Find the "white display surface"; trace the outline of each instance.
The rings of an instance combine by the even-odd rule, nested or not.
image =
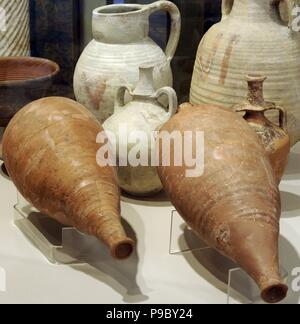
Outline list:
[[[172,205],[164,199],[154,202],[122,198],[122,214],[134,232],[137,238],[137,252],[129,261],[114,261],[107,255],[96,264],[67,266],[50,264],[13,223],[14,206],[17,201],[17,194],[13,183],[4,176],[0,176],[0,278],[4,268],[6,275],[6,291],[2,293],[3,287],[0,280],[0,304],[9,303],[103,303],[108,304],[131,303],[165,303],[169,304],[226,303],[226,284],[219,280],[206,268],[199,261],[197,257],[197,251],[180,254],[170,254],[170,229]],[[296,278],[292,276],[292,270],[296,267],[300,267],[300,143],[291,152],[289,167],[281,185],[282,199],[282,212],[280,245],[281,257],[281,263],[289,274],[289,282],[290,290],[288,298],[285,302],[300,303],[300,292],[292,291],[291,282]]]

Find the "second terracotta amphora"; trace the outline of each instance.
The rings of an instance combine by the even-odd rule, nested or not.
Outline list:
[[[246,78],[248,85],[249,92],[248,90],[247,102],[242,103],[234,107],[234,111],[245,113],[244,118],[255,131],[263,144],[269,157],[278,182],[279,184],[281,180],[288,162],[288,158],[290,151],[290,139],[287,130],[287,113],[285,108],[277,106],[275,103],[265,101],[263,94],[263,83],[267,78],[261,75],[248,75]],[[277,110],[279,117],[279,126],[271,122],[265,115],[265,112]]]
[[[199,132],[204,132],[204,147],[198,144],[195,139],[190,145],[194,156],[198,156],[197,150],[203,150],[204,156],[204,164],[202,169],[199,165],[199,171],[204,170],[203,174],[191,176],[192,167],[185,162],[179,167],[174,161],[168,166],[161,163],[168,160],[168,156],[171,152],[170,161],[176,156],[176,145],[172,142],[170,152],[163,149],[162,141],[158,141],[161,165],[158,169],[159,175],[166,191],[175,207],[190,227],[210,246],[240,265],[257,283],[261,290],[262,297],[266,302],[275,303],[285,298],[288,288],[282,281],[279,270],[278,244],[279,232],[279,222],[281,211],[280,195],[276,179],[266,152],[255,133],[239,115],[227,109],[209,105],[193,106],[185,103],[180,110],[160,131],[170,134],[176,131],[184,136],[185,132],[192,132],[194,140]]]
[[[265,97],[288,110],[288,129],[292,146],[300,139],[300,91],[299,87],[300,81],[300,36],[299,29],[292,19],[292,8],[300,1],[282,0],[223,0],[223,17],[220,23],[213,26],[206,34],[200,44],[196,59],[191,87],[190,100],[192,104],[213,104],[220,105],[230,108],[239,103],[245,98],[247,91],[247,86],[243,79],[245,75],[251,73],[259,73],[269,77],[265,84]],[[274,121],[278,118],[272,113],[266,115]]]

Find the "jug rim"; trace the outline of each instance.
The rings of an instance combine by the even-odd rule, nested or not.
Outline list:
[[[113,5],[109,5],[101,6],[93,10],[93,14],[94,16],[103,17],[113,17],[131,15],[141,12],[144,8],[145,6],[137,4],[111,4]]]

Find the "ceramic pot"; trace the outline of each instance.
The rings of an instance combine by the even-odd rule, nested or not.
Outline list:
[[[20,192],[33,206],[46,215],[65,225],[73,226],[85,234],[94,236],[103,241],[110,249],[112,256],[118,259],[127,258],[133,251],[134,243],[126,234],[122,226],[120,216],[120,193],[114,168],[110,166],[98,166],[95,156],[101,147],[95,140],[97,136],[103,129],[94,116],[80,104],[70,99],[59,97],[49,97],[34,101],[19,111],[14,117],[6,129],[3,140],[3,155],[6,168],[12,180]]]
[[[29,13],[29,0],[0,0],[0,56],[30,56],[30,36]]]
[[[209,30],[200,43],[195,64],[190,96],[191,103],[196,104],[204,103],[221,105],[232,108],[236,104],[240,103],[245,97],[247,93],[247,86],[243,80],[245,75],[251,73],[267,75],[268,79],[265,85],[265,97],[288,110],[288,129],[292,146],[300,139],[300,93],[299,89],[300,79],[300,33],[295,31],[290,16],[294,1],[246,0],[223,0],[223,18],[221,22],[215,25]],[[266,114],[274,122],[277,117],[273,114]]]
[[[93,112],[102,123],[113,114],[116,91],[120,86],[126,85],[136,87],[139,77],[139,67],[144,64],[155,65],[154,77],[156,89],[172,85],[172,74],[170,63],[176,50],[180,34],[181,20],[178,8],[172,3],[168,1],[159,1],[148,5],[130,4],[122,4],[106,6],[95,9],[93,13],[93,34],[94,40],[86,47],[77,64],[74,77],[74,89],[77,100]],[[169,12],[172,20],[170,37],[165,52],[149,37],[149,15],[161,9]]]
[[[30,102],[45,96],[52,83],[53,79],[59,72],[59,66],[53,62],[42,58],[22,57],[2,57],[0,60],[0,126],[5,127],[17,111]]]
[[[114,115],[107,120],[103,125],[104,129],[111,132],[115,135],[117,146],[118,176],[119,184],[122,189],[130,194],[140,196],[146,196],[154,194],[162,190],[162,185],[157,173],[156,167],[151,165],[151,158],[155,152],[155,141],[154,132],[160,129],[162,125],[166,122],[176,113],[178,105],[175,91],[168,86],[155,91],[153,76],[154,67],[140,67],[140,78],[136,88],[133,90],[132,88],[122,87],[118,89]],[[146,161],[138,165],[132,165],[132,161],[130,161],[130,154],[137,142],[129,142],[129,138],[139,133],[143,134],[138,145],[144,153],[140,153],[141,158],[146,152],[147,156]],[[168,112],[158,101],[163,94],[168,97],[169,107]],[[126,91],[132,96],[132,100],[125,105],[124,99]],[[121,134],[126,132],[127,136]],[[125,156],[122,152],[126,152]]]
[[[204,169],[199,164],[199,170],[204,172],[191,177],[191,168],[185,161],[182,166],[177,166],[173,163],[169,166],[161,166],[157,169],[165,189],[174,205],[180,214],[195,232],[209,245],[238,264],[256,281],[260,288],[262,297],[266,302],[275,303],[285,298],[288,288],[282,281],[279,270],[278,252],[279,220],[281,211],[280,196],[276,179],[266,152],[255,133],[239,115],[226,109],[208,105],[192,106],[188,104],[183,106],[173,118],[163,126],[161,130],[170,133],[177,131],[182,133],[191,131],[196,139],[198,130],[204,132],[204,146],[200,147],[195,140],[191,145],[193,152],[198,154],[196,150],[203,150],[204,156]],[[176,143],[171,144],[171,156],[175,155]],[[160,140],[158,141],[162,159],[169,152],[161,151]]]
[[[263,94],[263,84],[267,77],[260,75],[248,75],[246,79],[247,79],[249,91],[248,93],[247,102],[241,104],[234,107],[237,112],[245,112],[244,118],[255,131],[266,149],[279,184],[281,180],[288,162],[288,158],[290,150],[290,141],[287,129],[287,113],[285,109],[276,105],[275,103],[265,101]],[[272,110],[277,110],[279,113],[279,126],[271,122],[265,115],[266,112]]]

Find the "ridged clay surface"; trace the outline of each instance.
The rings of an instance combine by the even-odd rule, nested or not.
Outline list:
[[[0,56],[30,56],[30,31],[29,4],[29,0],[0,0],[1,15],[0,44]]]
[[[18,112],[6,129],[3,140],[3,153],[5,164],[9,174],[21,194],[39,210],[64,224],[74,226],[83,233],[95,236],[104,241],[109,247],[113,256],[121,259],[129,256],[133,250],[134,242],[126,236],[120,221],[120,194],[116,179],[115,170],[111,167],[100,167],[96,161],[97,150],[101,147],[96,142],[96,137],[103,129],[94,117],[81,105],[69,99],[57,97],[50,97],[33,102]]]
[[[77,100],[93,112],[99,121],[103,122],[113,114],[114,108],[114,101],[117,89],[122,86],[136,87],[139,79],[139,67],[145,65],[155,66],[154,73],[155,89],[173,85],[173,78],[170,63],[175,53],[179,39],[181,24],[180,11],[171,1],[158,1],[148,5],[128,4],[106,6],[95,9],[93,13],[93,39],[83,52],[77,64],[74,76],[74,89]],[[151,14],[160,10],[169,11],[171,18],[171,33],[165,52],[149,37],[149,19]]]
[[[268,79],[265,83],[265,96],[266,100],[274,102],[288,110],[288,128],[292,146],[300,139],[300,53],[300,34],[291,30],[280,18],[278,11],[278,7],[269,0],[234,0],[233,7],[224,12],[222,21],[211,28],[204,37],[200,43],[195,64],[190,96],[191,104],[213,104],[231,107],[241,102],[247,93],[247,86],[243,79],[245,75],[251,73],[257,73],[265,75]],[[273,117],[273,114],[267,116]]]
[[[279,274],[278,251],[279,221],[281,211],[280,196],[275,177],[265,150],[255,133],[239,115],[225,109],[210,105],[194,106],[185,103],[180,110],[161,130],[169,132],[180,131],[183,135],[183,131],[204,131],[205,141],[204,152],[205,156],[204,174],[199,177],[186,177],[186,171],[190,169],[185,165],[178,167],[173,165],[158,168],[159,174],[164,187],[174,205],[183,218],[200,237],[210,246],[239,264],[257,283],[261,289],[263,298],[269,302],[277,302],[285,297],[287,288],[282,282]],[[195,155],[197,147],[194,140],[193,151]],[[174,143],[171,147],[171,157],[174,153]]]

